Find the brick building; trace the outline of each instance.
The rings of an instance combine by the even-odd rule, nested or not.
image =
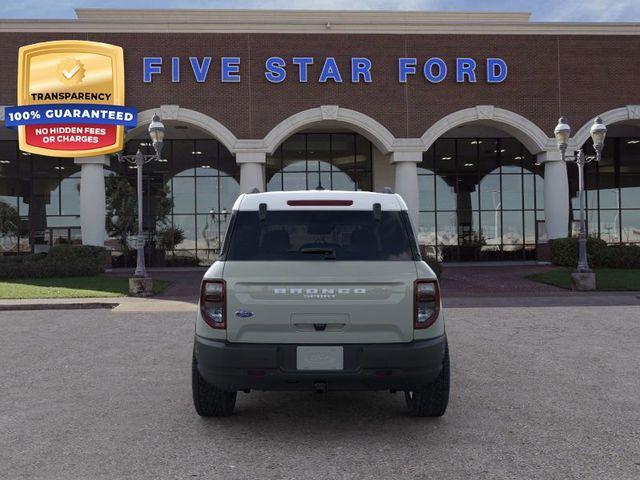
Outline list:
[[[421,242],[444,260],[535,259],[540,243],[574,233],[578,207],[576,166],[562,162],[552,132],[560,116],[566,116],[573,128],[570,148],[591,151],[589,129],[596,115],[609,127],[602,162],[586,167],[588,231],[610,243],[640,243],[640,57],[640,24],[619,23],[537,23],[520,13],[469,13],[193,10],[159,11],[79,9],[74,20],[0,20],[0,105],[15,105],[18,47],[47,40],[80,39],[120,45],[125,53],[126,104],[139,109],[139,127],[127,132],[126,152],[149,148],[145,130],[154,112],[159,113],[168,130],[162,160],[145,166],[145,222],[152,244],[151,257],[160,232],[172,226],[183,230],[186,239],[174,247],[173,255],[187,262],[207,264],[215,258],[230,208],[240,191],[325,188],[381,191],[386,186],[404,195]],[[124,178],[133,182],[136,171],[108,156],[80,160],[44,157],[19,152],[15,131],[2,127],[0,137],[0,198],[5,220],[0,232],[0,252],[45,251],[50,245],[64,242],[105,243],[125,265],[121,241],[104,227],[110,185]],[[159,195],[171,199],[170,211],[158,211]]]

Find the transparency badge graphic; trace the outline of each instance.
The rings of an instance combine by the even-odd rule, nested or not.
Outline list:
[[[5,124],[9,127],[17,127],[19,134],[19,148],[23,151],[42,155],[62,157],[85,157],[122,151],[125,127],[135,127],[137,123],[137,114],[134,108],[124,106],[124,70],[123,51],[121,47],[97,42],[68,40],[45,42],[19,48],[18,77],[18,106],[5,108]]]

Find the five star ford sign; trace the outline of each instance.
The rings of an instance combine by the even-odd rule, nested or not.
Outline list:
[[[18,70],[18,106],[5,108],[6,126],[19,128],[19,146],[22,151],[44,155],[63,157],[85,157],[122,151],[125,127],[135,127],[137,123],[136,109],[124,106],[124,65],[122,48],[104,43],[71,40],[38,43],[20,48]]]

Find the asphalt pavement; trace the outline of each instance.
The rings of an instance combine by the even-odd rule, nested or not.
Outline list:
[[[235,417],[205,420],[197,417],[191,405],[190,370],[193,312],[143,313],[102,310],[0,312],[0,479],[226,479],[534,479],[640,479],[640,306],[559,307],[449,308],[446,312],[452,362],[452,396],[446,416],[440,419],[416,419],[407,416],[402,394],[330,392],[324,394],[256,392],[239,395]]]

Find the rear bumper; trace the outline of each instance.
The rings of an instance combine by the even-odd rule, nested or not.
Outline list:
[[[445,335],[433,339],[397,344],[344,344],[344,369],[339,371],[300,371],[296,369],[296,350],[298,345],[286,344],[242,344],[211,340],[195,336],[195,354],[199,372],[206,381],[223,390],[232,391],[251,389],[260,390],[315,390],[319,384],[327,390],[385,390],[390,389],[403,390],[410,389],[432,382],[441,371],[447,339]]]

